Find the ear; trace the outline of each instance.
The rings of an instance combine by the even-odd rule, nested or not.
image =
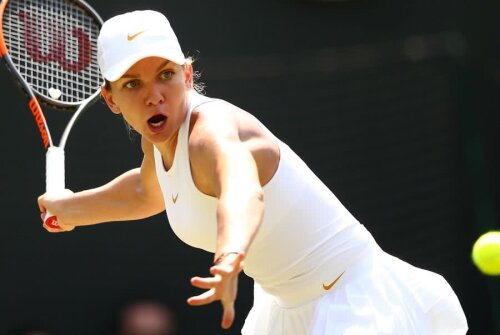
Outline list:
[[[120,114],[121,113],[119,107],[115,104],[113,100],[112,93],[105,88],[106,87],[101,87],[101,94],[105,101],[108,106],[112,112],[116,114]]]
[[[191,64],[187,63],[184,66],[184,80],[186,87],[186,88],[190,89],[193,88],[193,69]]]

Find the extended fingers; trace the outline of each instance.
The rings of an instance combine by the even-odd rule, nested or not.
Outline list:
[[[235,316],[234,304],[233,302],[229,302],[225,304],[223,304],[224,311],[223,312],[223,316],[221,324],[221,326],[224,330],[230,328],[233,323]]]
[[[231,253],[223,258],[216,264],[210,268],[210,273],[214,276],[205,278],[199,277],[193,277],[190,282],[194,287],[209,290],[199,295],[192,297],[187,300],[188,304],[195,306],[208,304],[218,300],[222,303],[223,309],[223,314],[221,324],[222,329],[227,329],[231,327],[235,318],[234,302],[236,298],[237,292],[238,275],[241,271],[243,266],[244,254],[235,254]]]
[[[198,288],[205,289],[209,289],[220,283],[221,279],[219,275],[214,277],[209,277],[205,278],[197,277],[193,277],[191,280],[191,284],[196,287]]]
[[[198,306],[202,305],[209,304],[216,300],[215,297],[215,289],[211,289],[197,296],[191,297],[187,300],[188,304],[192,305],[193,306]]]
[[[221,281],[220,275],[219,276],[204,278],[198,277],[193,277],[191,280],[191,284],[196,287],[203,289],[209,290],[197,296],[192,297],[188,299],[188,304],[196,306],[201,305],[208,304],[216,300],[216,293],[215,286],[219,285]]]

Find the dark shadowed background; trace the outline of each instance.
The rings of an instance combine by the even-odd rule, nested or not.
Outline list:
[[[500,90],[499,2],[491,0],[463,1],[411,1],[377,0],[335,2],[298,0],[180,1],[149,0],[109,2],[88,0],[105,19],[128,10],[149,8],[163,11],[169,18],[186,53],[198,59],[193,66],[201,72],[207,95],[227,99],[254,114],[306,161],[348,208],[370,230],[385,250],[413,264],[438,272],[447,278],[460,298],[470,323],[470,335],[500,335],[499,278],[487,278],[479,273],[469,259],[473,242],[481,233],[498,228],[500,173],[499,97]],[[213,255],[188,247],[174,236],[163,213],[148,220],[110,224],[77,229],[71,233],[51,235],[42,230],[35,198],[44,191],[45,155],[36,126],[20,91],[12,84],[5,68],[0,71],[2,105],[0,115],[3,183],[0,189],[3,223],[0,233],[0,334],[24,325],[37,325],[63,335],[112,335],[119,308],[132,298],[153,297],[175,308],[183,334],[238,334],[252,301],[252,282],[242,275],[235,327],[225,332],[219,328],[221,314],[219,305],[191,308],[184,301],[198,291],[190,287],[189,277],[207,274]],[[99,102],[84,114],[70,135],[66,154],[67,186],[75,191],[99,185],[141,163],[140,138],[129,136],[121,120]],[[64,125],[65,118],[47,111],[49,125]]]

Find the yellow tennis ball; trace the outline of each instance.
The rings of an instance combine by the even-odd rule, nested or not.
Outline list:
[[[500,231],[490,231],[480,236],[474,244],[472,251],[472,258],[474,263],[479,269],[484,274],[493,276],[500,275]]]

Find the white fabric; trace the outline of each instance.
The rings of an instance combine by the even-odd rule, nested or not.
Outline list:
[[[414,267],[390,255],[376,247],[346,271],[332,289],[319,298],[299,306],[288,308],[279,305],[275,297],[266,293],[255,283],[254,304],[242,330],[242,335],[464,335],[467,331],[467,322],[457,297],[447,282],[440,275]]]
[[[242,333],[246,335],[368,335],[372,334],[411,335],[462,335],[466,322],[456,296],[443,279],[435,274],[415,268],[382,252],[378,247],[370,234],[344,207],[334,195],[287,145],[276,139],[280,149],[280,160],[278,169],[270,182],[264,186],[265,212],[262,224],[246,257],[244,270],[256,283],[255,301]],[[212,252],[216,249],[217,228],[216,213],[217,200],[200,192],[195,186],[191,176],[188,145],[190,117],[193,109],[203,104],[205,109],[216,109],[227,102],[207,98],[190,92],[187,116],[180,129],[173,163],[169,170],[165,171],[160,151],[154,149],[157,176],[163,193],[170,225],[178,237],[189,245]],[[329,292],[322,288],[343,275]],[[450,330],[447,318],[451,318],[457,327],[455,333]],[[446,333],[438,332],[440,327],[445,329]],[[442,321],[433,325],[434,318]]]
[[[177,38],[167,18],[162,14],[158,12],[150,10],[135,11],[115,16],[106,21],[101,28],[97,43],[98,45],[98,61],[101,72],[104,78],[110,81],[116,81],[134,64],[143,58],[156,56],[169,60],[180,65],[185,64],[185,58]]]
[[[264,186],[265,212],[262,224],[245,259],[245,273],[258,282],[267,292],[279,297],[281,304],[289,306],[300,304],[323,294],[322,284],[331,282],[360,257],[373,240],[369,233],[345,208],[328,188],[315,176],[307,166],[287,145],[276,139],[280,149],[280,160],[278,169],[270,182]],[[163,193],[170,225],[178,237],[189,245],[212,252],[215,252],[217,233],[216,209],[217,200],[200,192],[195,186],[191,176],[188,147],[188,136],[191,112],[197,106],[204,104],[204,108],[212,108],[228,103],[220,100],[212,100],[192,92],[189,98],[188,114],[180,129],[173,163],[169,170],[165,171],[160,152],[155,149],[156,172]]]
[[[215,250],[216,230],[215,218],[216,214],[214,210],[217,200],[198,191],[192,180],[188,152],[188,137],[190,114],[192,109],[204,103],[212,101],[213,100],[192,92],[189,96],[188,107],[188,114],[180,128],[176,147],[174,160],[169,170],[165,170],[160,152],[155,147],[154,152],[157,177],[162,190],[169,222],[175,234],[184,242],[194,247],[203,249],[212,252]]]
[[[63,191],[65,188],[65,152],[63,148],[54,146],[50,146],[47,151],[46,156],[46,192],[52,194]]]

